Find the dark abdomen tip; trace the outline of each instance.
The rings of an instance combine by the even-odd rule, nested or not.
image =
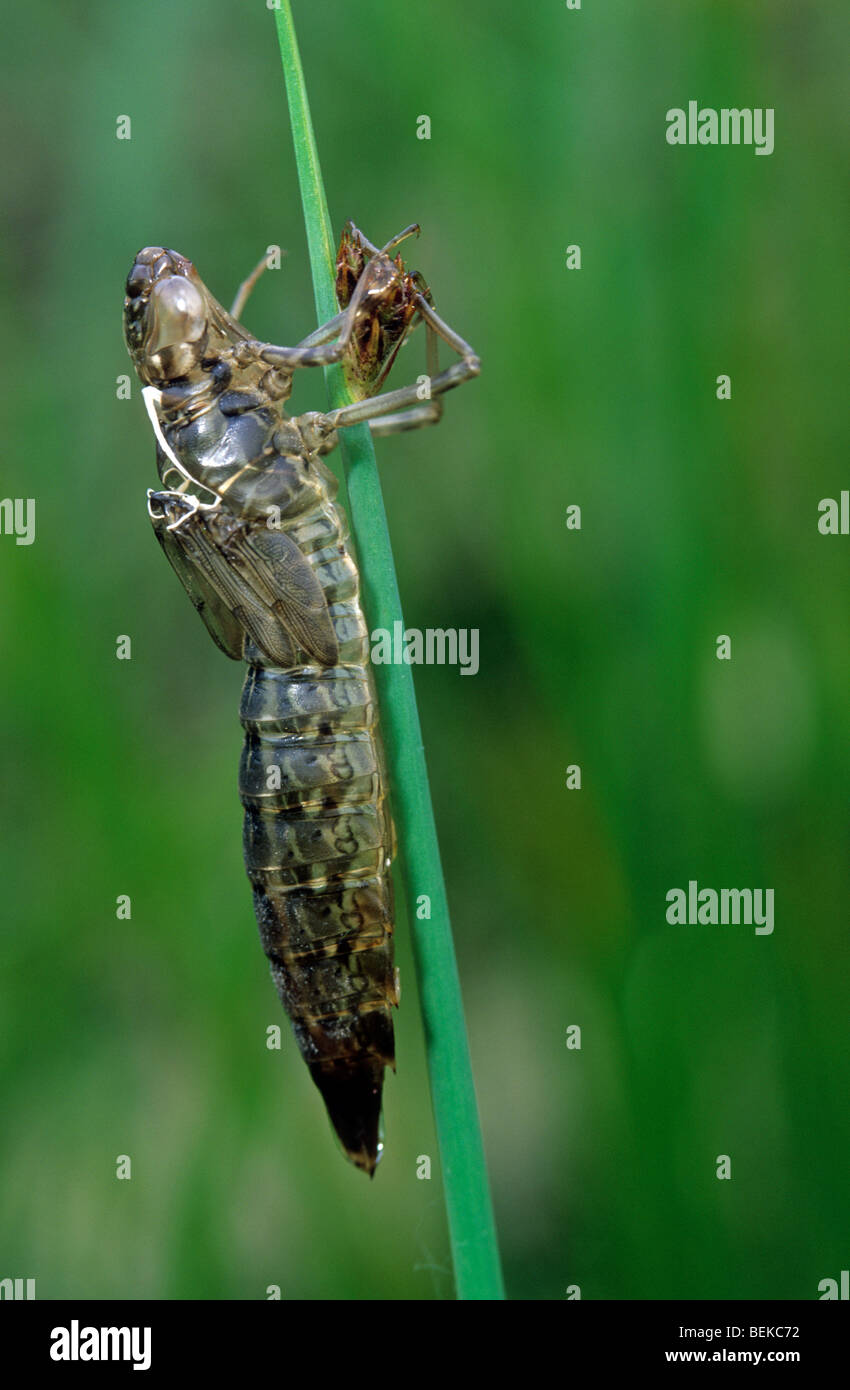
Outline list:
[[[311,1074],[322,1095],[331,1121],[349,1160],[372,1177],[383,1147],[379,1135],[384,1064],[380,1062],[365,1062],[358,1064],[340,1061],[310,1066]]]

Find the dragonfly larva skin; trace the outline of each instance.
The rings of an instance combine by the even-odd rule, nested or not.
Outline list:
[[[335,445],[338,428],[376,416],[375,433],[407,428],[439,418],[439,399],[420,404],[417,387],[368,398],[417,316],[427,321],[429,367],[436,364],[436,336],[442,336],[463,359],[432,379],[432,397],[478,372],[473,351],[437,317],[426,286],[351,228],[346,261],[352,263],[352,233],[358,279],[346,285],[343,312],[293,349],[259,343],[212,297],[189,260],[158,246],[140,250],[126,283],[124,331],[156,437],[161,490],[148,492],[148,510],[157,538],[217,645],[231,658],[249,663],[240,711],[245,737],[238,784],[244,809],[244,851],[263,947],[300,1048],[349,1159],[371,1175],[381,1153],[379,1127],[384,1069],[394,1065],[392,1009],[399,1001],[393,961],[392,830],[366,628],[344,515],[335,502],[337,481],[320,457]],[[336,361],[358,382],[360,401],[331,413],[288,417],[285,408],[295,369]]]

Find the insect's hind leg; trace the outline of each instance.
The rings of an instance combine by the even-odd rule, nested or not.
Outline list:
[[[415,406],[373,419],[370,423],[371,432],[374,437],[381,437],[438,423],[443,413],[443,403],[441,395],[431,396]],[[426,322],[426,369],[429,382],[433,383],[439,374],[437,335],[432,325]]]
[[[330,413],[326,418],[330,427],[337,428],[369,420],[375,435],[383,434],[434,423],[440,418],[443,403],[436,398],[480,373],[480,360],[474,351],[436,312],[421,294],[416,297],[417,310],[427,325],[427,358],[431,400],[422,402],[419,385],[413,385],[365,399]],[[441,372],[437,371],[437,338],[442,338],[462,359]]]

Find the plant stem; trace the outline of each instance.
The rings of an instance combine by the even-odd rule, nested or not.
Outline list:
[[[504,1299],[504,1293],[448,909],[410,665],[383,664],[375,667],[390,773],[394,817],[398,831],[401,867],[408,903],[424,1024],[433,1109],[441,1157],[444,1188],[458,1299]],[[372,627],[393,631],[394,622],[404,622],[369,425],[363,424],[341,430],[341,446],[348,492],[351,525],[357,548],[366,611]],[[308,242],[318,320],[324,322],[339,312],[335,296],[335,248],[289,0],[283,0],[275,13],[287,93]],[[332,409],[350,401],[340,365],[325,369]],[[422,897],[430,899],[430,919],[420,920],[414,910]]]

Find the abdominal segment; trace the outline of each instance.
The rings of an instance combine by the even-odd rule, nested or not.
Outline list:
[[[325,551],[309,557],[323,582],[340,650],[339,664],[329,668],[309,663],[286,671],[254,658],[246,676],[240,715],[246,734],[240,769],[240,796],[245,809],[244,850],[262,942],[282,1003],[293,1024],[295,1036],[349,1159],[371,1175],[380,1155],[379,1129],[384,1068],[395,1064],[391,1008],[398,1002],[393,957],[393,899],[389,868],[393,835],[386,794],[365,626],[356,594],[356,570],[338,542],[329,560]]]

